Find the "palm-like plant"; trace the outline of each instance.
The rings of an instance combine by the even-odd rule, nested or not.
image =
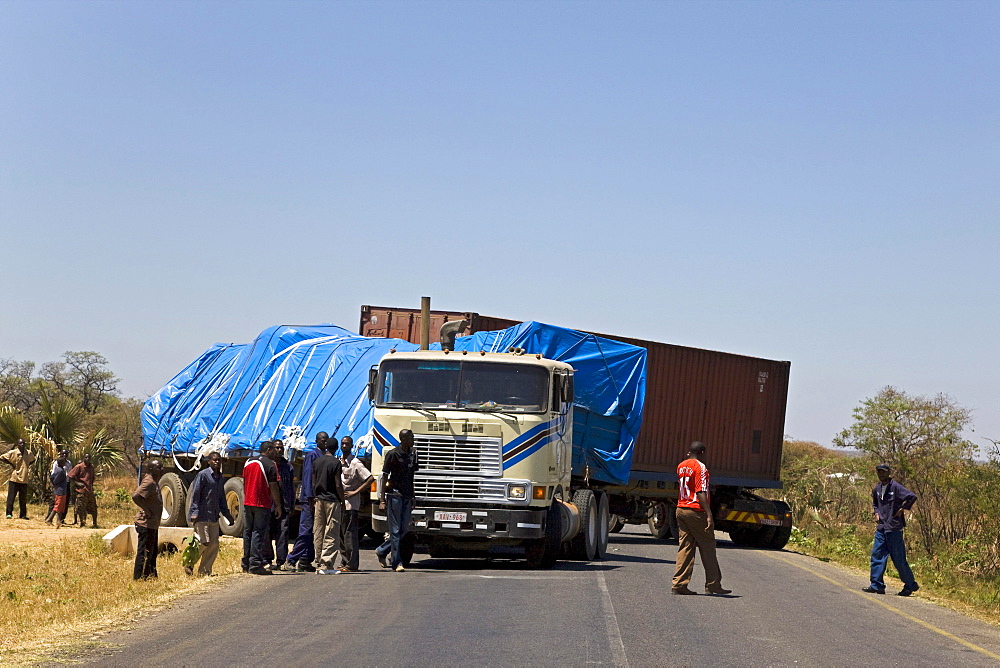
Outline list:
[[[91,454],[91,463],[98,471],[106,473],[120,466],[124,460],[124,454],[118,445],[116,440],[111,437],[103,427],[89,433],[80,442],[75,452],[81,460],[85,454]]]
[[[14,444],[20,439],[25,438],[26,434],[26,427],[23,415],[13,406],[5,405],[0,407],[0,440],[10,445]]]

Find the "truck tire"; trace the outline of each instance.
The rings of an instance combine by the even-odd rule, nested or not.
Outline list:
[[[242,477],[236,476],[228,479],[224,485],[224,493],[227,506],[235,521],[232,525],[224,517],[220,517],[220,530],[223,535],[234,537],[242,537],[244,529],[243,503],[244,499],[244,485]]]
[[[562,525],[562,511],[554,500],[547,513],[546,520],[545,537],[528,546],[526,550],[527,566],[532,569],[547,569],[553,567],[557,561],[561,547]]]
[[[624,528],[625,522],[620,515],[612,514],[609,519],[609,533],[618,533]]]
[[[595,558],[597,547],[597,505],[595,496],[592,490],[584,489],[574,493],[572,500],[579,510],[581,521],[580,529],[576,536],[569,542],[568,549],[570,558],[577,560],[590,561]]]
[[[677,538],[676,519],[675,513],[676,509],[674,505],[663,501],[660,501],[653,505],[648,515],[648,526],[650,534],[655,538],[661,540],[668,540],[673,538]]]
[[[180,477],[176,473],[170,472],[162,475],[158,483],[163,503],[163,507],[160,526],[186,526],[186,520],[184,516],[186,511],[186,489]]]
[[[609,540],[609,531],[610,517],[608,495],[603,492],[596,492],[597,523],[596,526],[597,534],[595,558],[601,560],[605,558],[607,551]]]
[[[773,527],[774,531],[769,540],[766,546],[768,549],[779,550],[783,549],[790,538],[791,530],[790,526],[779,526]],[[791,511],[787,503],[780,501],[774,501],[776,515],[783,516]]]

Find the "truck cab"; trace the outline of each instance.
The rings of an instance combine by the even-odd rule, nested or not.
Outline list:
[[[505,353],[458,351],[391,352],[383,357],[371,377],[370,398],[373,402],[372,471],[378,477],[386,452],[399,445],[398,435],[402,429],[411,429],[420,469],[415,476],[415,501],[408,542],[402,555],[407,562],[414,543],[427,545],[432,557],[468,556],[521,551],[538,556],[547,542],[557,552],[561,539],[560,520],[553,521],[552,507],[571,487],[573,368],[568,364],[517,351]],[[386,518],[375,503],[371,520],[376,531],[388,531]]]

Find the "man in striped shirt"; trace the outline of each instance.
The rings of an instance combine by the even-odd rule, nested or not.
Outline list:
[[[714,533],[714,525],[709,494],[709,471],[701,459],[705,456],[706,445],[696,440],[690,446],[687,458],[679,464],[677,471],[679,488],[676,515],[679,532],[679,546],[676,559],[676,567],[671,590],[672,594],[692,595],[696,593],[688,588],[693,573],[696,547],[700,553],[706,576],[705,593],[716,595],[724,595],[732,592],[721,587],[722,574],[716,555],[716,541]]]

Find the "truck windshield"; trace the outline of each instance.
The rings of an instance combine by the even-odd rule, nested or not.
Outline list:
[[[546,368],[528,365],[487,362],[431,360],[386,360],[380,365],[376,404],[383,407],[402,406],[416,408],[443,408],[486,411],[523,412],[543,412],[547,410],[549,380]]]

